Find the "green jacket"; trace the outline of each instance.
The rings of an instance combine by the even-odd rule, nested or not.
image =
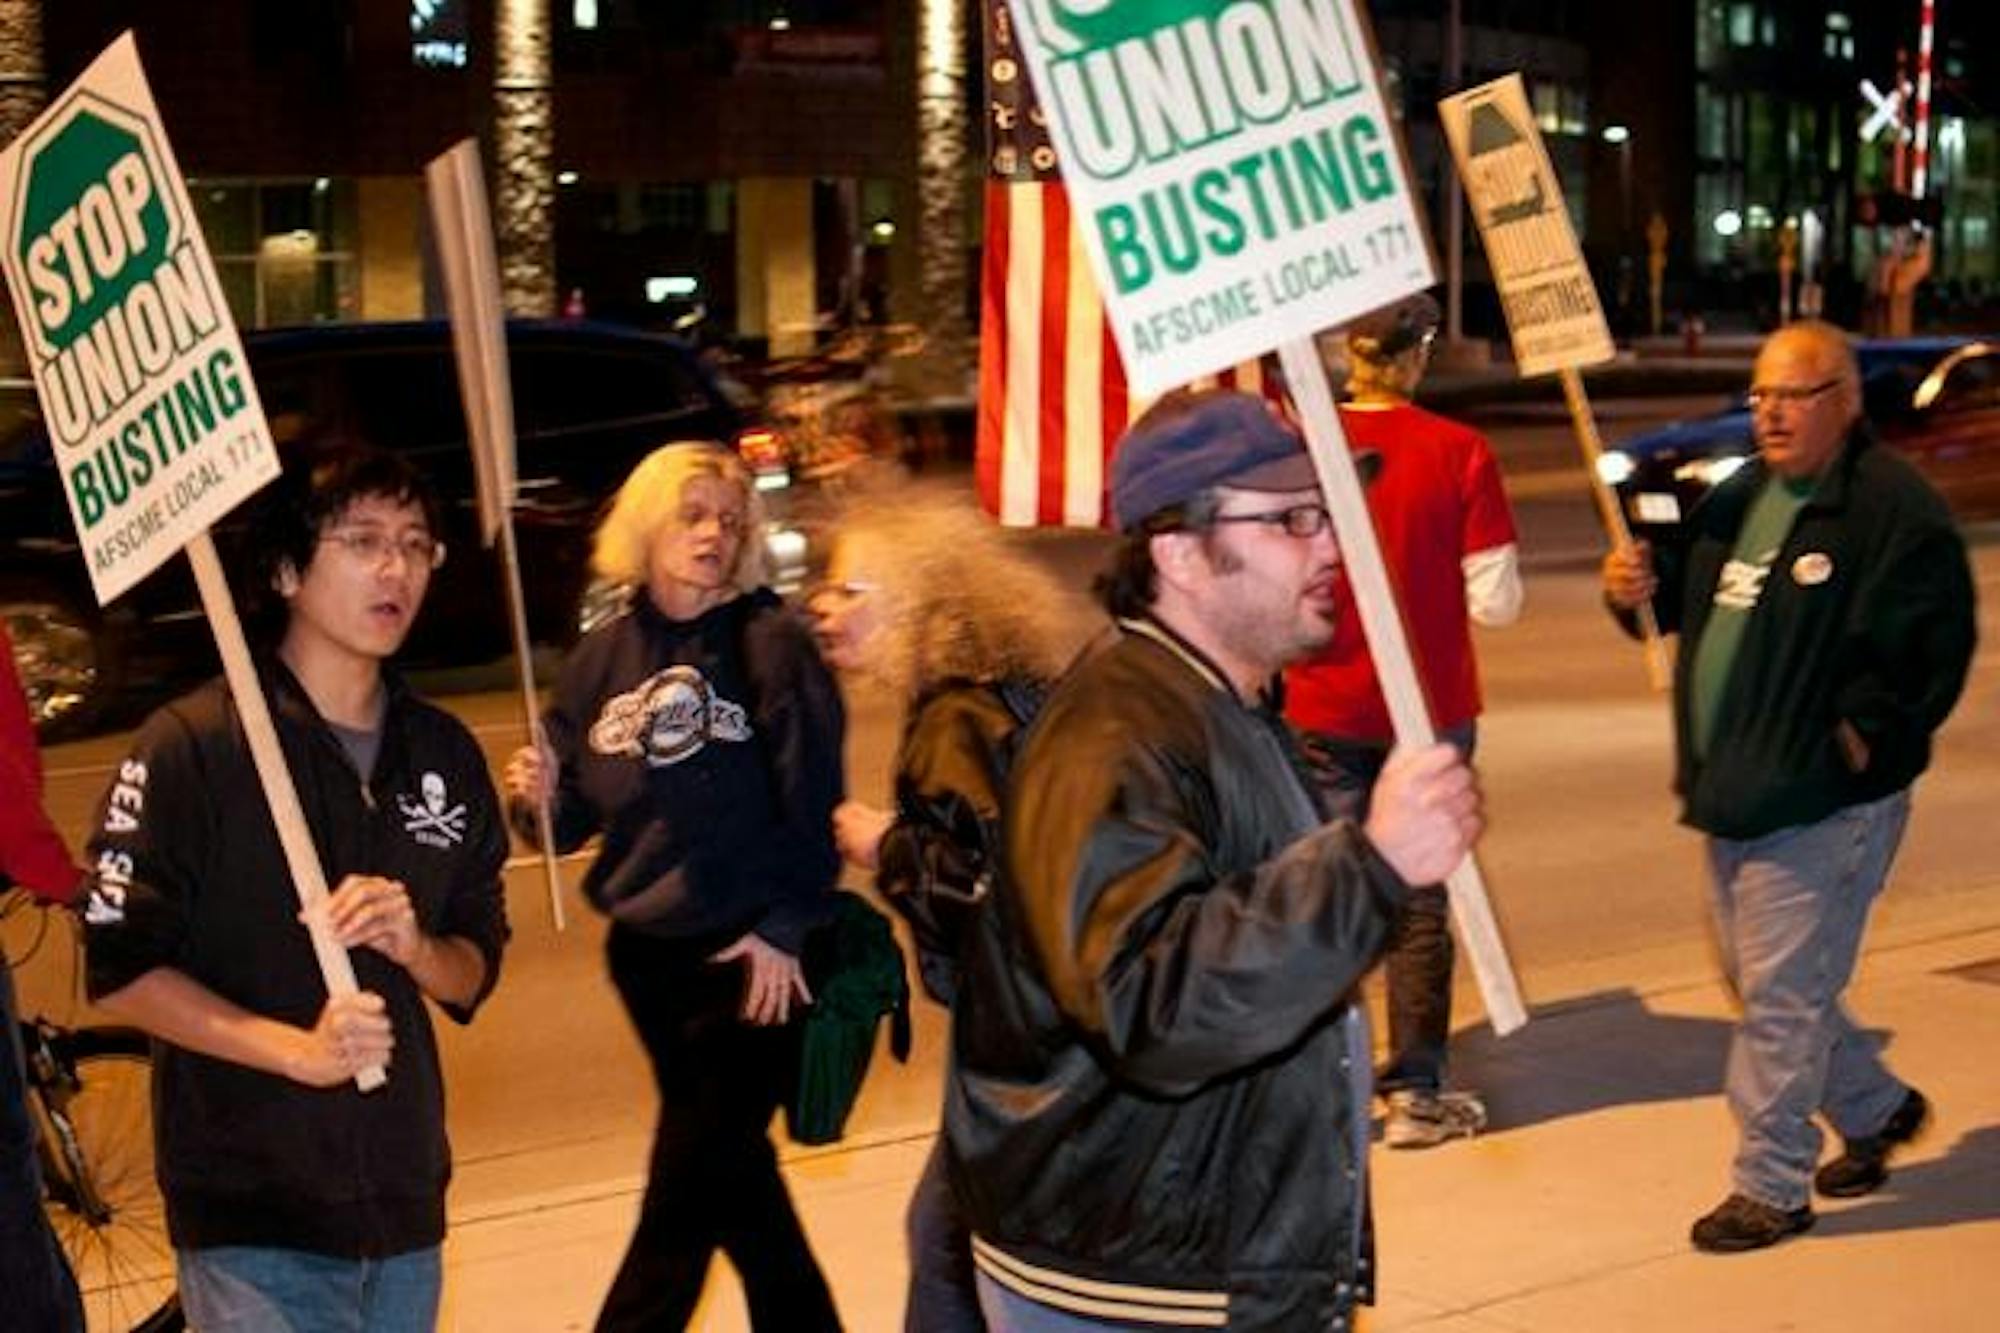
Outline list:
[[[1881,798],[1908,786],[1929,765],[1932,732],[1945,720],[1963,688],[1976,638],[1975,591],[1963,540],[1943,500],[1903,458],[1877,443],[1864,423],[1855,426],[1839,459],[1797,518],[1751,616],[1717,717],[1715,737],[1705,760],[1694,759],[1689,722],[1690,674],[1720,574],[1768,470],[1756,460],[1708,495],[1689,515],[1690,542],[1682,553],[1661,552],[1656,610],[1662,631],[1679,630],[1683,644],[1676,673],[1677,790],[1684,799],[1683,821],[1711,835],[1741,840],[1821,820],[1840,808]],[[1841,721],[1850,723],[1867,744],[1868,761],[1859,771],[1851,767],[1836,736]]]

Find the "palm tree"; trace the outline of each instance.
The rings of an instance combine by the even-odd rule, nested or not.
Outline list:
[[[970,331],[965,312],[968,273],[965,242],[968,145],[965,5],[977,0],[918,0],[917,83],[917,247],[920,323],[926,332],[924,387],[934,392],[963,393],[970,373]]]
[[[43,110],[47,97],[40,0],[0,0],[0,146],[12,141]],[[0,314],[0,374],[25,373],[17,325],[13,319]],[[0,309],[8,305],[4,283],[0,283]]]
[[[41,0],[0,0],[0,145],[11,141],[45,106],[47,94],[43,54]]]
[[[501,0],[496,4],[494,94],[496,177],[496,238],[504,303],[509,314],[520,316],[553,316],[556,306],[553,231],[553,90],[549,0]]]

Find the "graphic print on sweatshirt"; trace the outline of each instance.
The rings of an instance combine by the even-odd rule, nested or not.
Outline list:
[[[463,843],[468,819],[467,807],[463,802],[451,803],[442,777],[434,771],[426,771],[420,777],[418,796],[404,794],[397,796],[397,808],[404,821],[404,828],[418,843],[440,849],[448,849]]]
[[[743,743],[753,736],[745,708],[718,695],[699,669],[677,664],[660,671],[629,692],[609,698],[589,732],[589,747],[598,754],[642,758],[648,767],[659,768],[677,764],[700,752],[710,741]]]

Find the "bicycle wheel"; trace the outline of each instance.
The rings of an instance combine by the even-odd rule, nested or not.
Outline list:
[[[66,1090],[41,1090],[53,1170],[47,1185],[49,1219],[69,1258],[83,1297],[90,1333],[178,1333],[184,1326],[177,1293],[173,1250],[168,1239],[164,1206],[155,1176],[150,1093],[150,1050],[144,1034],[130,1028],[82,1029],[61,1037],[64,1062],[77,1081]]]

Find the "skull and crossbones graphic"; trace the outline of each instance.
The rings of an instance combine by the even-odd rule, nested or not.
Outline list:
[[[435,771],[426,771],[420,778],[418,799],[405,795],[398,797],[398,809],[405,821],[405,828],[419,843],[442,848],[455,846],[464,840],[468,815],[463,802],[446,807],[447,793],[443,779]]]

